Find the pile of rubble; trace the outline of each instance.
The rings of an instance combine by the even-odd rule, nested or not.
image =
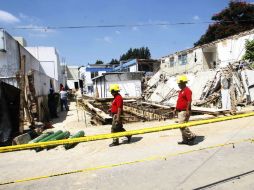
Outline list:
[[[244,106],[252,104],[254,101],[254,71],[244,65],[240,66],[238,62],[234,64],[228,64],[227,66],[219,68],[216,70],[205,71],[201,71],[196,73],[190,73],[186,74],[189,80],[187,85],[192,89],[193,95],[193,102],[194,110],[196,109],[209,108],[214,109],[234,112],[241,108],[239,106]],[[171,76],[164,72],[160,71],[154,75],[154,76],[148,83],[146,88],[143,94],[145,101],[174,107],[175,106],[179,89],[176,82],[176,76]]]

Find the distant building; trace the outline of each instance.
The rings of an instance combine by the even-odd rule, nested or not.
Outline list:
[[[93,84],[92,79],[96,77],[101,76],[104,74],[102,73],[111,72],[113,71],[113,65],[107,64],[88,64],[90,65],[80,67],[79,72],[80,70],[80,78],[83,82],[83,92],[86,94],[92,95],[94,92],[94,88]]]
[[[153,74],[155,73],[159,70],[160,66],[160,62],[159,60],[149,59],[133,59],[126,62],[121,61],[119,66],[118,66],[114,68],[113,69],[114,72],[144,72],[148,74]]]
[[[120,92],[123,97],[126,97],[137,98],[141,97],[142,91],[142,79],[145,73],[141,72],[114,72],[112,73],[104,73],[100,76],[96,77],[92,79],[93,83],[94,91],[94,96],[97,98],[107,98],[112,97],[112,96],[109,90],[110,84],[116,84],[116,83],[120,85]]]
[[[80,79],[79,74],[79,66],[68,66],[66,67],[67,75],[67,85],[69,89],[73,89],[74,91],[74,89],[78,90],[80,88],[79,79]]]
[[[240,61],[245,52],[245,44],[246,40],[254,40],[254,29],[248,31],[237,34],[223,39],[217,40],[213,42],[199,46],[184,50],[170,54],[161,58],[161,70],[170,75],[174,75],[184,73],[200,71],[203,71],[216,68],[225,66],[229,63],[232,63]]]

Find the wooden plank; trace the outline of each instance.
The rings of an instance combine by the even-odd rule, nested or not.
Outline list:
[[[208,113],[213,114],[217,114],[230,111],[231,110],[222,109],[212,108],[200,107],[192,106],[192,112]]]
[[[83,102],[85,103],[85,107],[86,106],[91,110],[96,113],[97,116],[101,118],[104,122],[111,120],[112,120],[112,117],[108,114],[107,114],[103,111],[98,108],[94,107],[91,103],[87,102]]]
[[[172,109],[174,107],[163,105],[162,105],[154,103],[145,102],[141,102],[142,104],[149,105],[160,108],[168,109]]]

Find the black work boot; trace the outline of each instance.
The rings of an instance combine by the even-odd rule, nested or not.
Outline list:
[[[194,145],[195,143],[196,136],[193,136],[192,138],[188,140],[188,145]]]
[[[180,142],[177,143],[180,145],[189,145],[188,142],[189,141],[184,140]]]
[[[127,138],[127,142],[130,143],[131,141],[131,139],[132,135],[126,136]]]
[[[113,139],[113,141],[110,145],[109,143],[109,147],[118,146],[119,144],[119,139]]]

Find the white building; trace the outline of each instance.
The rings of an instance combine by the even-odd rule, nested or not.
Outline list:
[[[80,67],[79,71],[81,80],[83,80],[83,84],[84,92],[85,94],[92,95],[93,93],[93,89],[92,74],[91,72],[86,70],[87,69],[87,65],[86,67]]]
[[[40,62],[9,34],[5,30],[0,30],[0,80],[17,88],[22,90],[26,104],[31,102],[36,104],[37,116],[36,116],[40,121],[44,119],[45,113],[45,107],[47,107],[47,96],[49,92],[50,84],[53,79],[46,75],[40,64]],[[22,101],[19,101],[21,107],[20,110],[22,111],[24,104],[20,103]],[[21,133],[23,130],[23,126],[19,126]],[[13,119],[14,115],[9,118]],[[43,105],[44,107],[40,106]]]
[[[22,46],[10,35],[5,31],[4,30],[0,30],[0,80],[1,80],[9,84],[19,88],[16,77],[17,72],[20,71],[21,57],[25,55],[25,64],[24,73],[25,75],[32,71],[35,75],[34,79],[35,81],[36,95],[39,96],[47,95],[49,91],[50,85],[50,77],[47,76],[42,69],[39,61]]]
[[[105,73],[108,72],[112,72],[113,70],[113,65],[105,64],[91,64],[84,66],[80,66],[79,69],[80,78],[83,82],[84,93],[88,95],[93,95],[94,92],[93,83],[92,79],[96,77],[101,76]]]
[[[124,62],[120,61],[120,65],[114,68],[113,69],[114,72],[143,72],[147,73],[152,74],[156,73],[160,67],[160,62],[159,60],[149,59],[134,59]]]
[[[245,32],[212,42],[211,43],[195,47],[181,51],[162,57],[161,62],[161,70],[167,74],[172,75],[191,72],[202,71],[213,69],[217,67],[221,67],[225,66],[229,63],[237,62],[237,61],[241,60],[245,52],[245,44],[246,40],[254,40],[254,30],[250,30]]]
[[[69,89],[74,89],[72,90],[76,89],[76,90],[80,88],[79,77],[80,79],[79,74],[79,66],[68,66],[66,67],[67,75],[67,85]]]
[[[25,47],[34,57],[40,61],[40,67],[41,71],[47,75],[52,79],[50,84],[52,88],[56,91],[59,91],[60,84],[65,84],[65,83],[61,69],[59,55],[55,47],[45,47],[39,46],[37,47]]]
[[[120,88],[120,94],[124,97],[137,98],[141,97],[142,91],[142,78],[145,74],[142,72],[126,72],[120,73],[114,72],[116,73],[104,73],[100,76],[93,78],[94,90],[94,94],[96,98],[107,98],[112,97],[112,96],[109,90],[110,86],[110,84],[119,84]]]

